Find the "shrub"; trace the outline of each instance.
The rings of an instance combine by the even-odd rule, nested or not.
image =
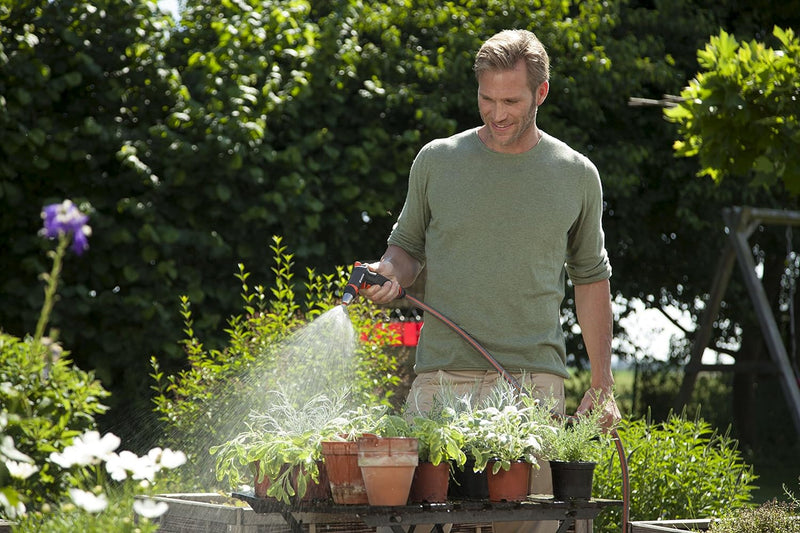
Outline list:
[[[717,517],[728,511],[744,507],[751,501],[752,483],[756,479],[752,467],[744,463],[735,441],[728,436],[712,430],[710,425],[701,419],[689,420],[682,416],[672,414],[662,423],[652,423],[648,418],[621,421],[618,432],[626,450],[631,492],[630,520],[649,520]],[[602,498],[622,499],[622,478],[616,448],[608,446],[595,471],[594,494]],[[602,513],[594,523],[598,532],[617,532],[621,514],[617,508]]]
[[[213,465],[209,452],[211,445],[226,441],[247,428],[243,424],[251,411],[263,412],[270,407],[263,402],[266,391],[280,388],[301,396],[304,390],[310,395],[346,384],[351,391],[354,404],[388,404],[400,382],[396,370],[398,361],[385,350],[393,334],[375,327],[376,322],[386,318],[385,313],[363,300],[357,300],[345,308],[339,305],[339,296],[348,277],[346,269],[339,269],[335,274],[321,275],[309,269],[304,301],[299,301],[294,291],[293,256],[287,252],[280,237],[273,237],[275,283],[270,290],[249,284],[250,275],[241,264],[236,275],[242,286],[243,312],[228,319],[228,344],[222,349],[206,349],[193,330],[189,298],[181,298],[181,312],[184,317],[186,338],[183,342],[190,366],[174,375],[165,376],[156,358],[152,359],[156,412],[167,427],[166,442],[187,452],[190,463],[197,469],[187,481],[205,489],[214,482]]]

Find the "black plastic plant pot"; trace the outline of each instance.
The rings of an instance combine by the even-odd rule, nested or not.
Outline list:
[[[463,468],[454,466],[451,470],[452,479],[448,488],[448,499],[455,500],[487,500],[489,495],[487,477],[485,471],[473,472],[474,460],[470,459],[464,464]]]
[[[583,500],[591,499],[593,478],[593,473],[596,466],[596,462],[571,462],[555,461],[551,460],[550,464],[552,476],[553,488],[553,496],[556,501]]]

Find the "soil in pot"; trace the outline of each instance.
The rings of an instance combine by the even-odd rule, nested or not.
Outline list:
[[[518,461],[512,462],[509,471],[500,468],[496,474],[492,472],[493,468],[493,461],[489,461],[486,468],[489,501],[495,502],[508,501],[513,502],[525,500],[528,495],[532,464],[524,461]]]
[[[552,476],[554,499],[558,501],[568,501],[572,499],[585,500],[591,499],[593,476],[596,463],[592,462],[570,462],[556,461],[550,460]]]

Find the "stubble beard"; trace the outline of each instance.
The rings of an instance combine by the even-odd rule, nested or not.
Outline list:
[[[538,106],[533,102],[528,112],[518,130],[515,134],[505,140],[496,137],[493,133],[493,129],[489,126],[488,130],[497,145],[503,147],[512,146],[525,136],[535,124],[537,115]],[[484,123],[488,125],[490,122],[484,118]]]

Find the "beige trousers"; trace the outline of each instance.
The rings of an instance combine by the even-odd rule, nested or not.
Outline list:
[[[432,407],[434,398],[441,385],[445,384],[456,394],[472,393],[473,397],[481,399],[490,393],[498,381],[504,379],[494,370],[480,371],[439,371],[420,373],[413,382],[408,397],[409,409],[427,412]],[[533,393],[551,396],[558,400],[557,410],[563,414],[565,410],[564,378],[550,374],[514,374],[515,378],[527,387],[533,386]],[[527,522],[497,522],[493,524],[493,533],[551,533],[558,529],[559,521],[529,521]],[[529,494],[552,494],[552,483],[549,465],[546,461],[539,461],[539,468],[533,470],[529,489]],[[415,532],[422,533],[429,531],[433,526],[417,526]]]

